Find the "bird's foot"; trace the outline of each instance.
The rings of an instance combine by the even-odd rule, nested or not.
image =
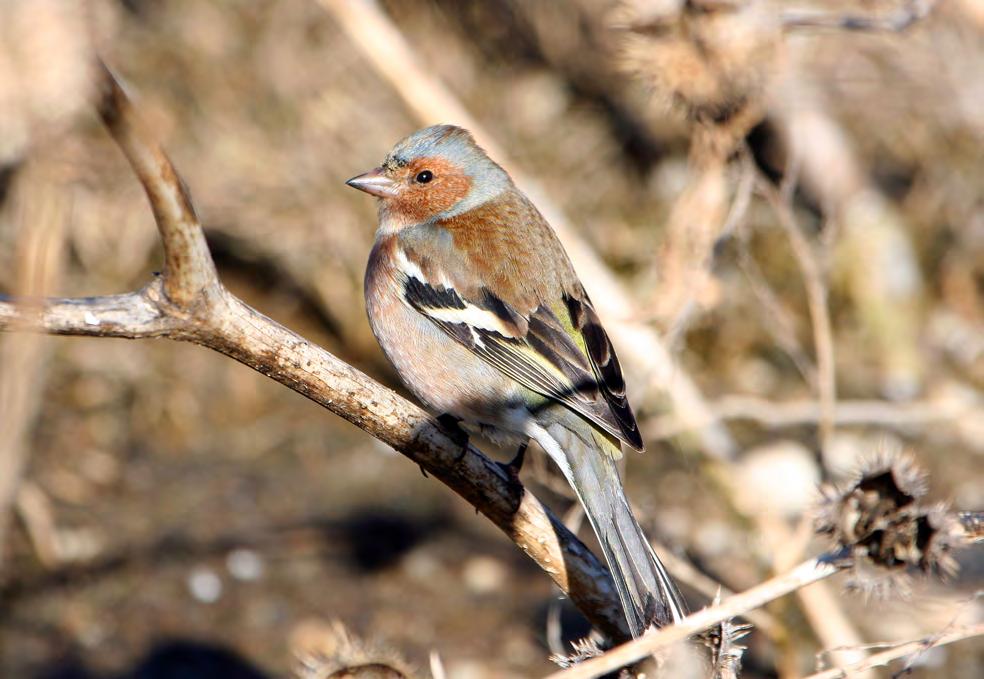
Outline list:
[[[436,418],[442,429],[455,443],[460,445],[461,451],[455,462],[460,462],[464,457],[468,450],[469,444],[469,435],[460,425],[461,419],[449,413],[444,413]]]
[[[521,486],[519,475],[525,460],[525,455],[529,442],[525,441],[519,447],[512,460],[507,463],[499,463],[500,466],[507,475],[511,483],[518,486]]]

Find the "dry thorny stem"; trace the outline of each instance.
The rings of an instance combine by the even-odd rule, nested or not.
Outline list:
[[[910,571],[941,575],[952,573],[956,565],[951,552],[979,540],[979,523],[965,514],[946,512],[942,507],[925,504],[926,477],[907,456],[875,460],[850,483],[825,489],[826,498],[817,515],[815,530],[831,538],[833,546],[830,550],[742,593],[730,596],[711,607],[697,612],[674,625],[655,631],[552,675],[549,679],[571,679],[597,677],[682,642],[691,636],[718,626],[733,642],[737,638],[729,620],[780,597],[844,571],[850,571],[853,581],[867,580],[857,585],[884,592],[907,578]],[[899,649],[854,661],[820,676],[835,677],[864,674],[872,668],[928,647],[929,643],[948,643],[984,633],[984,624],[952,632],[945,630],[937,638],[904,644]],[[740,654],[740,648],[719,648],[734,657]],[[863,646],[854,646],[851,651],[862,656]]]
[[[32,330],[52,334],[132,338],[165,338],[196,343],[233,358],[299,392],[401,452],[467,500],[492,521],[549,574],[582,612],[605,634],[621,640],[628,635],[607,569],[550,511],[491,460],[444,429],[419,408],[327,352],[256,311],[229,292],[220,282],[189,194],[163,151],[144,129],[126,95],[107,71],[104,75],[103,120],[127,158],[148,196],[164,248],[164,271],[139,291],[102,297],[13,301],[0,299],[0,329]]]
[[[804,679],[846,679],[868,669],[885,666],[897,659],[908,658],[902,670],[892,674],[893,678],[908,674],[915,660],[929,649],[945,645],[973,637],[984,635],[984,622],[973,625],[964,626],[919,639],[898,644],[887,650],[870,656],[861,661],[847,666],[825,670],[811,675]]]
[[[804,562],[787,573],[775,577],[742,593],[728,597],[718,605],[694,613],[674,625],[651,633],[615,648],[603,655],[552,675],[547,679],[585,679],[601,676],[687,639],[692,636],[814,582],[830,577],[848,566],[837,559],[826,556]]]

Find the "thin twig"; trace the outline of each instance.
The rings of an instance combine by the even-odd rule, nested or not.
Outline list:
[[[568,669],[551,674],[547,679],[588,679],[606,674],[637,661],[733,617],[740,616],[749,611],[810,584],[834,575],[847,565],[835,558],[826,556],[804,562],[787,573],[777,576],[741,593],[729,597],[717,605],[692,614],[675,624],[621,645],[596,658],[586,661]]]
[[[932,648],[949,644],[969,638],[984,635],[984,623],[962,627],[951,631],[904,643],[885,651],[871,655],[861,661],[838,668],[834,668],[810,675],[804,679],[845,679],[863,671],[888,665],[892,661],[909,656],[904,672],[910,668],[913,661],[922,653]]]
[[[548,573],[579,609],[604,633],[619,640],[629,636],[607,568],[538,500],[483,454],[440,427],[427,413],[342,361],[245,304],[221,285],[188,194],[169,160],[139,122],[130,102],[107,71],[103,117],[115,140],[127,155],[148,195],[166,254],[164,272],[139,292],[106,297],[38,302],[38,313],[28,313],[23,305],[0,299],[0,330],[26,330],[69,335],[128,337],[160,337],[196,343],[231,357],[308,397],[406,456],[460,495],[491,520]]]
[[[790,358],[803,378],[814,391],[817,387],[817,370],[797,337],[795,317],[782,302],[769,283],[751,252],[747,228],[739,228],[737,234],[737,258],[739,266],[745,275],[752,292],[759,304],[756,308],[763,320],[761,326]]]
[[[864,641],[855,624],[845,611],[835,591],[832,591],[832,583],[821,582],[809,587],[799,588],[796,593],[802,611],[821,644],[828,647],[836,646],[841,650],[833,651],[836,662],[851,663],[861,663],[867,655],[864,645]],[[877,675],[869,669],[863,668],[857,671],[857,679],[874,679]]]
[[[825,450],[829,447],[834,427],[834,411],[836,403],[836,381],[833,334],[827,299],[828,295],[824,273],[812,246],[796,221],[793,211],[791,196],[792,188],[795,184],[796,172],[786,172],[791,179],[782,186],[778,193],[771,190],[767,192],[780,223],[787,234],[797,263],[803,277],[812,325],[816,355],[818,396],[821,410],[819,433],[821,448]]]
[[[793,152],[778,192],[767,184],[766,193],[788,238],[805,285],[816,354],[817,390],[820,407],[819,436],[821,450],[828,451],[831,445],[835,427],[836,389],[836,373],[832,324],[830,317],[825,271],[814,248],[797,222],[793,210],[793,195],[799,178],[800,156]],[[858,646],[863,640],[856,628],[835,597],[822,582],[813,588],[803,588],[797,592],[803,611],[820,640],[827,646],[844,645]],[[776,548],[790,539],[784,526],[779,531]],[[863,649],[850,653],[865,656]],[[843,660],[849,661],[855,658],[844,654]],[[866,671],[861,676],[870,676]]]

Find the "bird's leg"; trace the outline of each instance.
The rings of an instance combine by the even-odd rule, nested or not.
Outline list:
[[[500,465],[506,473],[512,482],[519,484],[519,473],[525,461],[525,454],[530,441],[526,440],[520,445],[515,455],[508,463]]]
[[[461,419],[449,413],[444,413],[436,418],[442,429],[453,441],[461,446],[461,452],[455,463],[460,462],[464,457],[468,450],[469,444],[469,435],[460,425]]]
[[[520,444],[516,453],[513,458],[508,464],[507,466],[514,471],[517,477],[522,468],[525,460],[525,454],[529,444],[528,440]]]

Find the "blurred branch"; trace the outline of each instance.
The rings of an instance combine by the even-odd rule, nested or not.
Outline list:
[[[783,142],[789,154],[798,161],[800,185],[816,198],[826,218],[821,245],[833,250],[836,276],[845,280],[860,323],[874,341],[873,363],[880,368],[883,393],[894,400],[910,399],[921,389],[923,364],[921,360],[920,336],[923,289],[921,269],[904,216],[873,184],[853,142],[837,120],[827,112],[812,82],[808,55],[799,53],[806,47],[794,40],[790,45],[791,60],[796,64],[786,79],[787,95],[774,103],[770,117],[782,132]]]
[[[967,540],[971,543],[980,543],[984,542],[984,512],[959,512],[957,517],[964,532]]]
[[[62,560],[62,550],[60,545],[59,536],[50,501],[45,493],[37,484],[26,479],[21,482],[16,499],[16,509],[31,542],[39,562],[46,568],[56,568]]]
[[[834,422],[839,426],[862,425],[875,425],[901,429],[905,429],[936,422],[958,421],[962,418],[973,416],[979,406],[969,403],[957,403],[950,401],[916,401],[905,403],[895,403],[877,400],[837,401],[833,411]],[[734,395],[724,397],[709,404],[721,420],[751,420],[769,428],[789,427],[817,423],[822,416],[820,403],[814,400],[777,402],[750,396]],[[644,434],[656,438],[666,438],[679,435],[682,429],[687,426],[671,415],[655,417],[644,424]]]
[[[549,675],[548,679],[587,679],[604,675],[653,654],[657,651],[671,646],[724,621],[741,615],[814,582],[830,577],[847,566],[828,554],[804,562],[788,572],[766,581],[742,593],[728,597],[719,604],[692,614],[676,624],[648,634],[621,645],[599,657],[586,661],[566,670]]]
[[[834,411],[836,404],[836,381],[833,332],[827,300],[828,296],[825,274],[813,245],[808,241],[793,212],[792,194],[799,172],[788,170],[779,191],[768,190],[767,193],[780,222],[788,237],[805,285],[813,332],[817,371],[817,388],[820,406],[819,435],[821,448],[827,450],[835,426]]]
[[[738,232],[737,247],[737,260],[748,281],[751,292],[759,303],[756,309],[762,318],[761,326],[788,356],[812,390],[817,389],[817,371],[798,338],[796,318],[782,301],[768,281],[750,250],[748,228],[740,228]]]
[[[826,28],[857,31],[882,32],[898,32],[903,31],[924,18],[931,12],[935,4],[935,0],[908,0],[903,6],[887,16],[882,17],[866,15],[838,14],[827,12],[789,12],[782,15],[782,24],[785,29],[816,28]]]
[[[146,190],[165,250],[164,272],[139,292],[116,296],[44,302],[38,316],[25,310],[25,306],[0,299],[0,330],[31,330],[59,334],[126,337],[160,337],[196,343],[232,357],[309,398],[407,456],[467,500],[493,522],[535,561],[600,630],[615,638],[627,638],[623,617],[608,572],[598,559],[535,498],[491,460],[444,429],[419,408],[322,349],[256,311],[230,293],[220,282],[188,193],[162,149],[142,127],[129,100],[109,72],[104,72],[105,94],[101,111],[103,119]]]
[[[27,463],[29,447],[27,439],[38,412],[42,389],[47,344],[32,337],[12,335],[0,342],[0,472],[0,563],[3,557],[10,511],[18,499],[22,476]],[[20,190],[12,208],[19,213],[15,219],[31,227],[21,227],[17,256],[17,289],[28,297],[39,297],[55,285],[61,271],[62,233],[69,211],[66,200],[53,194],[51,183],[42,178],[38,183],[41,188],[34,191]],[[0,328],[7,324],[14,329],[28,328],[35,323],[39,310],[37,305],[28,303],[13,318],[6,322],[0,310]],[[48,554],[43,535],[33,530],[38,524],[29,520],[35,515],[29,512],[26,517],[29,534],[38,539],[39,557],[44,563]]]
[[[737,232],[742,231],[753,193],[757,174],[751,154],[743,147],[741,151],[740,174],[729,211],[711,245],[705,248],[703,262],[697,262],[688,286],[690,291],[681,302],[666,327],[666,342],[671,348],[678,349],[688,330],[696,319],[700,317],[698,295],[702,288],[709,284],[709,280],[713,273],[719,245],[725,242]],[[694,276],[703,279],[695,284]]]
[[[907,660],[906,666],[902,671],[891,675],[896,676],[907,673],[911,668],[913,661],[917,659],[918,655],[930,649],[974,637],[984,635],[984,623],[979,623],[904,643],[885,651],[870,656],[862,661],[841,667],[831,669],[810,675],[805,679],[844,679],[853,676],[859,672],[888,665],[891,661],[910,656]]]
[[[606,302],[598,308],[606,327],[614,339],[621,359],[647,388],[658,388],[680,418],[689,422],[702,422],[693,428],[703,450],[712,457],[726,459],[733,457],[737,448],[728,431],[717,421],[697,387],[682,365],[676,361],[658,334],[641,322],[634,303],[604,263],[577,234],[564,214],[531,178],[518,171],[498,143],[447,89],[425,68],[399,31],[373,0],[317,0],[332,15],[355,45],[383,78],[392,85],[419,120],[427,124],[438,122],[454,123],[469,129],[486,151],[509,171],[516,182],[530,197],[557,232],[587,289],[592,296]]]

